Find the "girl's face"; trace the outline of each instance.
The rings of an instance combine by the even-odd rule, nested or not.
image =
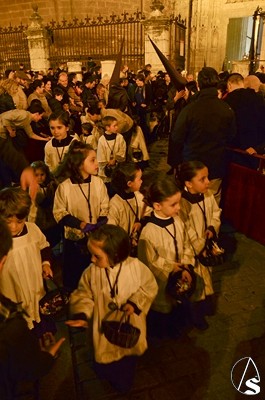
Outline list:
[[[69,127],[65,126],[59,119],[55,120],[51,120],[49,124],[51,133],[52,133],[53,137],[59,141],[66,138],[69,130]]]
[[[82,176],[84,179],[88,178],[89,175],[97,175],[98,171],[98,163],[96,157],[96,153],[94,150],[90,150],[87,156],[83,162],[80,168],[80,172]]]
[[[141,170],[137,170],[135,177],[133,181],[129,181],[128,180],[127,185],[129,189],[129,192],[132,192],[139,191],[140,188],[142,183],[142,172]]]
[[[26,218],[20,219],[19,219],[15,216],[14,216],[7,218],[6,221],[8,227],[11,233],[12,237],[14,237],[20,233],[21,233],[25,224]]]
[[[95,265],[96,266],[100,268],[105,268],[110,267],[110,262],[108,258],[108,255],[102,250],[103,242],[90,240],[88,242],[88,247],[89,251],[91,254],[92,255],[91,260]]]
[[[163,201],[159,203],[154,203],[153,206],[157,214],[162,218],[173,217],[177,215],[180,209],[181,192],[177,192],[172,196],[167,198]]]
[[[205,167],[199,170],[198,170],[196,174],[190,181],[186,181],[185,184],[188,190],[191,194],[205,193],[208,189],[209,188],[208,169],[209,168]]]
[[[37,181],[38,184],[40,185],[45,183],[46,179],[46,173],[40,168],[39,168],[35,170],[35,174]]]
[[[44,86],[46,91],[50,91],[51,89],[51,81],[47,81],[47,82]]]

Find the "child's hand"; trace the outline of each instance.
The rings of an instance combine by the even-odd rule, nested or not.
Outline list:
[[[116,164],[116,160],[114,159],[110,160],[109,159],[108,165],[113,166]]]
[[[64,323],[67,325],[71,327],[77,327],[88,328],[88,322],[84,320],[68,320]]]
[[[56,342],[54,337],[52,333],[48,332],[46,332],[40,340],[39,339],[41,350],[44,351],[45,351],[49,353],[54,357],[55,357],[60,347],[65,340],[65,338],[64,337],[60,339]]]
[[[132,228],[132,233],[137,232],[139,232],[141,228],[141,223],[139,222],[135,222]]]
[[[126,316],[132,315],[134,312],[134,307],[130,304],[126,303],[122,308],[123,311],[125,312]]]
[[[209,239],[213,238],[213,232],[212,231],[207,229],[205,232],[205,237]]]
[[[50,276],[53,277],[53,272],[49,263],[47,262],[48,263],[43,263],[42,266],[42,275],[44,279],[49,279]]]

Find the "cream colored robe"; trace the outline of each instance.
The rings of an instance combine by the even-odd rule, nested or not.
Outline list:
[[[125,200],[121,198],[117,193],[110,201],[109,206],[108,223],[116,225],[122,227],[129,235],[132,233],[132,229],[135,222],[136,217],[130,207]],[[138,215],[139,220],[144,216],[150,215],[152,209],[144,204],[143,199],[143,195],[137,190],[134,194],[136,198],[129,199],[127,200],[136,214],[137,209],[136,204],[136,199],[138,206]]]
[[[90,184],[90,201],[92,220],[90,221],[89,209],[87,201],[83,195],[78,184],[73,184],[70,179],[67,179],[59,185],[55,193],[53,212],[55,220],[58,222],[65,216],[70,214],[82,221],[89,223],[96,224],[99,217],[102,216],[107,216],[109,207],[109,199],[105,185],[99,177],[95,176],[91,176],[91,183],[86,183],[80,184],[85,194],[88,195],[89,186]],[[77,240],[81,239],[85,236],[80,229],[77,229],[65,226],[64,231],[65,238],[72,240]]]
[[[188,236],[194,252],[196,256],[202,251],[205,245],[205,223],[203,214],[197,203],[193,204],[182,197],[180,215],[185,224]],[[196,290],[192,298],[194,301],[203,300],[207,295],[211,295],[214,293],[213,289],[211,272],[212,268],[203,266],[197,259],[194,270],[197,276]],[[212,193],[209,189],[204,196],[205,209],[207,224],[207,226],[213,226],[217,234],[218,234],[221,222],[220,219],[221,210],[218,206]],[[202,201],[198,204],[203,208],[203,203]]]
[[[104,135],[99,138],[98,145],[97,154],[97,158],[99,165],[99,170],[98,174],[104,182],[109,182],[112,180],[106,176],[104,170],[105,166],[107,165],[110,160],[111,155],[111,151],[113,151],[113,157],[117,162],[121,162],[125,161],[126,153],[126,142],[121,134],[117,133],[116,142],[115,139],[107,141]],[[115,147],[114,144],[115,143]]]
[[[44,296],[45,292],[43,285],[42,270],[41,250],[49,246],[49,244],[43,234],[35,223],[26,222],[27,230],[28,230],[27,234],[22,236],[13,238],[13,247],[9,252],[3,269],[0,275],[0,292],[5,296],[17,303],[22,303],[23,309],[27,312],[28,316],[25,316],[29,328],[33,329],[33,321],[40,322],[39,307],[39,300]]]
[[[84,271],[80,280],[78,288],[72,293],[70,301],[70,310],[72,314],[80,313],[84,313],[93,325],[93,339],[95,356],[96,362],[104,364],[119,360],[125,356],[143,354],[147,348],[146,333],[146,316],[153,300],[157,292],[157,285],[153,276],[147,267],[137,259],[129,257],[122,264],[122,268],[118,280],[118,293],[115,297],[116,304],[120,307],[129,300],[135,304],[141,311],[140,315],[133,314],[130,318],[130,323],[140,329],[141,333],[138,343],[132,349],[125,349],[110,343],[101,331],[101,322],[110,311],[108,305],[112,300],[110,296],[110,289],[104,268],[100,268],[92,264]],[[111,285],[114,284],[119,268],[119,264],[113,268],[108,268]],[[120,320],[122,313],[119,311],[115,311],[109,316],[108,320]]]
[[[168,277],[174,266],[176,253],[173,239],[165,229],[153,223],[149,222],[142,230],[138,244],[138,258],[148,266],[153,273],[157,281],[159,289],[158,293],[153,303],[151,308],[156,311],[163,313],[170,313],[172,309],[172,304],[165,295],[165,289]],[[190,264],[194,265],[194,260],[193,253],[188,241],[187,236],[184,230],[184,225],[178,215],[174,219],[174,223],[176,230],[176,236],[179,260],[183,264]],[[174,234],[173,224],[166,226],[173,236]]]
[[[70,145],[72,141],[66,146],[58,147],[53,147],[52,144],[53,139],[52,139],[46,143],[44,149],[45,156],[44,157],[45,164],[48,166],[50,171],[53,172],[63,160],[64,156],[68,151]],[[77,134],[75,134],[71,137],[74,138],[71,140],[79,140],[79,138]]]

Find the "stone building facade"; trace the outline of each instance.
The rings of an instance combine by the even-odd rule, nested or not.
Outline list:
[[[84,19],[87,16],[91,17],[96,17],[100,15],[107,15],[108,16],[114,13],[118,15],[124,12],[133,13],[138,10],[145,14],[150,12],[150,8],[151,0],[95,0],[92,2],[88,0],[14,0],[10,3],[4,0],[0,0],[0,26],[9,26],[10,24],[28,24],[28,18],[32,13],[32,3],[37,3],[39,12],[43,19],[44,23],[52,21],[50,20],[60,21],[64,19],[69,20],[76,18]],[[176,1],[168,0],[163,1],[166,8],[166,12],[172,13],[176,5]]]
[[[199,71],[203,65],[211,66],[220,71],[225,61],[227,69],[234,70],[238,67],[240,59],[227,59],[227,53],[234,40],[234,35],[239,34],[232,22],[236,19],[238,20],[252,16],[258,5],[265,10],[265,0],[255,1],[257,0],[161,0],[165,8],[162,13],[167,17],[180,14],[186,21],[186,69],[190,72],[195,73]],[[119,15],[125,12],[132,14],[138,10],[147,16],[150,14],[150,5],[159,0],[94,0],[91,7],[91,2],[84,0],[37,0],[39,13],[43,19],[44,25],[52,20],[59,22],[64,19],[70,21],[75,17],[81,19],[94,17],[114,14]],[[5,27],[10,25],[29,24],[29,17],[32,13],[32,0],[14,0],[10,3],[0,0],[0,27]],[[265,61],[265,41],[264,39],[260,58]],[[229,32],[228,26],[232,27]],[[249,63],[245,62],[245,67]]]

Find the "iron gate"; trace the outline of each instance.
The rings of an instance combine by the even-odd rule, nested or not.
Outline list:
[[[4,72],[7,69],[18,69],[19,63],[24,63],[26,68],[30,68],[30,63],[28,47],[27,39],[25,33],[27,26],[22,25],[12,27],[11,24],[9,27],[3,28],[0,27],[0,71]]]
[[[123,50],[123,60],[124,64],[128,64],[132,70],[139,70],[144,64],[144,28],[141,22],[145,17],[138,11],[133,14],[125,12],[119,16],[113,14],[109,17],[85,18],[84,20],[76,18],[69,22],[65,20],[60,22],[52,21],[46,25],[50,38],[50,61],[52,67],[56,67],[61,62],[76,61],[80,61],[86,66],[88,58],[91,57],[99,63],[101,60],[114,59],[120,50],[121,44],[124,37],[125,40]],[[17,69],[19,63],[23,62],[27,69],[30,69],[30,63],[28,46],[25,31],[28,27],[21,25],[13,27],[0,28],[0,71],[3,72],[7,69]],[[170,61],[177,68],[179,67],[183,69],[185,64],[185,21],[179,16],[170,18]]]
[[[144,62],[144,29],[141,23],[143,15],[138,11],[131,15],[125,12],[120,16],[113,14],[108,18],[100,16],[92,19],[87,17],[83,20],[75,18],[70,22],[63,20],[60,24],[52,20],[46,27],[50,33],[51,38],[50,55],[51,66],[56,66],[59,62],[76,61],[86,62],[90,57],[97,61],[115,58],[120,50],[122,40],[125,39],[123,51],[123,60],[124,64],[128,64],[132,69],[138,69]]]

